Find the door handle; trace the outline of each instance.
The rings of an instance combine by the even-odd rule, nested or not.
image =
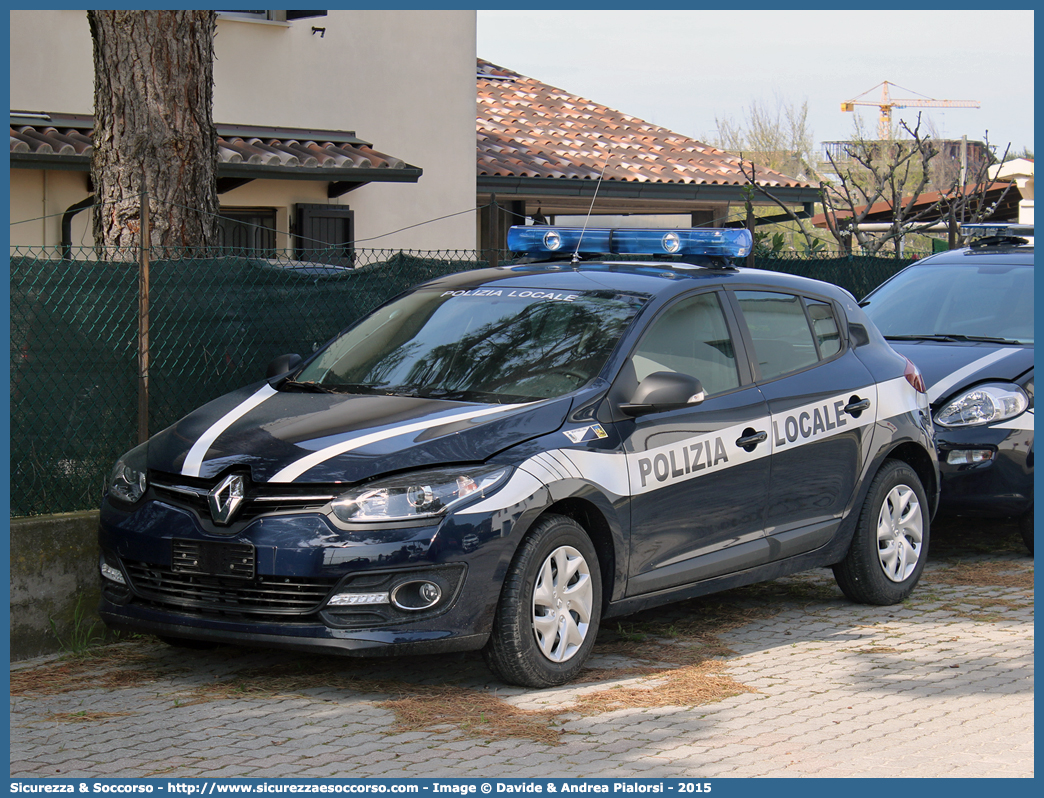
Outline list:
[[[744,431],[743,436],[736,440],[736,445],[748,452],[752,452],[757,445],[767,440],[768,436],[767,432],[763,431],[757,432],[749,428]]]
[[[861,399],[857,396],[853,396],[843,410],[854,417],[858,417],[861,413],[869,408],[871,403],[869,399]]]

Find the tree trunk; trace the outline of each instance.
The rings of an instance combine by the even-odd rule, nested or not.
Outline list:
[[[170,255],[198,253],[214,241],[218,206],[216,186],[217,135],[212,121],[213,47],[217,15],[212,11],[106,11],[87,11],[94,47],[95,89],[95,122],[91,171],[99,207],[93,218],[95,243],[107,247],[139,247],[141,243],[141,193],[148,190],[151,207],[151,245],[167,248]]]

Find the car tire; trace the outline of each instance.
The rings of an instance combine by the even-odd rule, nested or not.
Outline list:
[[[506,683],[537,688],[566,684],[579,673],[593,649],[601,615],[602,588],[598,557],[592,542],[582,527],[570,518],[559,515],[546,515],[526,535],[515,555],[503,586],[490,638],[483,651],[484,659],[492,672]]]
[[[1019,524],[1021,535],[1031,555],[1034,553],[1033,543],[1034,529],[1034,513],[1032,508],[1020,517]]]
[[[835,579],[843,592],[850,600],[864,604],[887,605],[899,603],[909,596],[919,580],[927,559],[930,528],[929,507],[923,487],[917,474],[906,463],[888,459],[874,477],[860,513],[854,535],[844,560],[833,567]]]

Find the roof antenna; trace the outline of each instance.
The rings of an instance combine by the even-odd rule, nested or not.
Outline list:
[[[571,260],[571,265],[575,265],[580,261],[579,252],[582,242],[583,237],[586,232],[587,226],[592,213],[602,179],[611,154],[611,149],[607,149],[605,160],[598,178],[592,199],[592,202],[587,215],[585,219],[583,227]]]

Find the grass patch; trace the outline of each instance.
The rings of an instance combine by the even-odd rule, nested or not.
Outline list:
[[[94,712],[83,710],[76,712],[69,712],[53,713],[44,720],[65,723],[75,723],[79,722],[88,723],[103,721],[119,717],[125,717],[131,715],[131,713],[125,712]]]
[[[153,651],[139,644],[120,644],[93,648],[90,653],[78,655],[74,658],[66,658],[35,668],[11,671],[10,680],[10,692],[11,696],[34,695],[55,695],[83,689],[115,689],[152,683],[186,669],[158,661]]]
[[[722,672],[725,668],[725,663],[719,660],[706,659],[698,663],[659,671],[646,678],[645,683],[631,686],[610,688],[580,695],[573,707],[561,710],[562,715],[576,713],[587,716],[624,709],[659,708],[672,706],[689,707],[711,703],[747,692],[757,692],[752,688],[741,684]]]
[[[1026,608],[1027,603],[1005,599],[982,597],[965,597],[958,601],[942,605],[937,609],[950,612],[960,617],[983,623],[994,623],[1012,618],[1011,612]]]
[[[522,738],[550,745],[558,744],[561,731],[553,726],[563,712],[561,709],[529,710],[519,708],[505,702],[492,694],[456,687],[433,686],[420,689],[411,686],[408,694],[377,703],[377,706],[390,710],[396,715],[396,721],[389,733],[430,730],[443,726],[454,728],[466,736],[496,740],[512,738]]]
[[[929,584],[941,583],[956,586],[1008,587],[1032,590],[1034,581],[1034,569],[1009,561],[984,561],[980,562],[961,562],[924,573],[922,579]]]
[[[888,654],[899,653],[898,649],[892,647],[882,646],[872,646],[865,648],[856,650],[856,653],[873,655],[880,654]]]
[[[436,729],[445,726],[456,729],[466,736],[499,739],[518,737],[549,744],[556,744],[560,731],[550,728],[555,712],[522,710],[512,706],[492,694],[455,685],[419,685],[398,681],[359,678],[343,672],[343,662],[317,662],[304,673],[296,663],[236,673],[233,678],[195,687],[176,702],[178,708],[219,700],[282,698],[306,695],[305,691],[323,688],[362,694],[389,695],[393,697],[376,701],[375,705],[395,714],[395,724],[388,729],[389,734]]]
[[[48,618],[52,633],[58,642],[62,650],[69,654],[80,655],[92,648],[104,642],[105,636],[104,626],[97,620],[87,621],[87,615],[88,611],[84,605],[84,597],[81,593],[77,598],[73,611],[72,625],[68,635],[63,636],[59,633],[58,624],[52,616]]]
[[[437,729],[446,726],[457,730],[466,736],[490,739],[523,738],[546,744],[557,744],[560,731],[550,726],[558,711],[546,710],[536,711],[519,709],[489,693],[453,685],[418,685],[400,681],[367,679],[344,673],[344,660],[311,662],[306,672],[298,662],[239,672],[230,679],[199,686],[189,690],[183,701],[179,696],[176,706],[180,708],[210,701],[255,698],[296,697],[319,688],[341,690],[357,694],[375,694],[393,696],[375,702],[376,706],[389,710],[395,715],[395,724],[388,729],[389,734]]]

